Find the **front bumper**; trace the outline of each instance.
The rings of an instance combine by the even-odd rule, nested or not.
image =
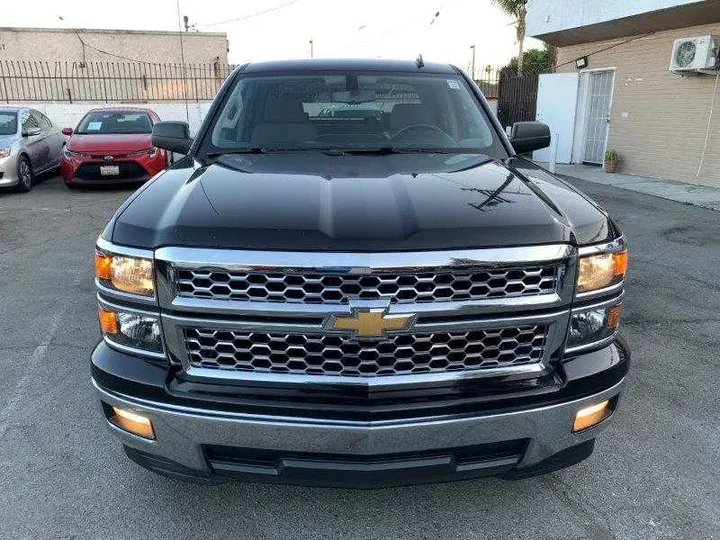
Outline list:
[[[146,182],[166,167],[167,161],[164,154],[159,154],[154,157],[142,157],[122,159],[111,162],[105,162],[99,159],[79,158],[62,156],[60,167],[62,178],[66,184],[79,186],[124,184]],[[102,176],[99,169],[104,165],[115,165],[119,167],[119,175]]]
[[[18,155],[15,153],[11,153],[11,155],[4,158],[0,158],[0,187],[9,187],[16,186],[18,182],[17,170],[18,166]]]
[[[523,477],[555,470],[580,461],[591,453],[594,439],[612,420],[611,416],[596,426],[574,434],[571,429],[577,409],[609,399],[614,408],[624,384],[629,355],[622,342],[607,347],[607,358],[614,358],[621,370],[611,385],[571,399],[548,401],[542,404],[480,412],[449,414],[368,422],[256,414],[173,402],[139,398],[104,387],[98,380],[99,371],[94,357],[94,384],[105,411],[114,406],[134,410],[148,417],[153,423],[156,439],[148,440],[135,436],[108,423],[109,428],[123,443],[129,456],[140,464],[161,474],[211,482],[233,477],[245,480],[333,486],[374,487],[412,483],[453,480],[492,475]],[[579,374],[577,385],[592,378],[581,372],[586,363],[581,356],[574,359],[576,365],[565,370],[570,378]]]

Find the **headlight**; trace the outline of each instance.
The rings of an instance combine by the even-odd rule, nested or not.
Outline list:
[[[152,147],[138,151],[131,152],[126,155],[129,157],[136,157],[143,156],[147,155],[149,157],[153,157],[157,154],[158,150],[156,147]]]
[[[96,250],[95,263],[96,276],[102,284],[121,291],[144,296],[152,296],[154,292],[153,267],[152,260],[148,259],[110,254]]]
[[[90,154],[70,150],[66,145],[63,149],[63,153],[65,157],[70,158],[90,158],[93,156]]]
[[[606,253],[581,257],[579,263],[577,282],[577,292],[580,293],[592,291],[608,287],[623,280],[627,270],[628,260],[628,253],[626,249],[615,253]]]
[[[114,343],[148,351],[161,353],[163,351],[159,321],[157,317],[149,315],[122,311],[121,309],[109,308],[101,306],[98,312],[101,330],[104,336],[110,341]]]
[[[622,309],[621,304],[617,303],[598,307],[591,307],[583,310],[573,311],[570,321],[570,326],[567,339],[566,348],[569,350],[589,347],[596,343],[612,337],[616,332],[618,328]]]
[[[0,148],[0,158],[4,158],[9,156],[11,151],[11,149],[9,148]]]

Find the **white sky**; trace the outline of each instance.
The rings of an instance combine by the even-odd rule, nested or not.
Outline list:
[[[470,45],[476,44],[476,69],[479,74],[485,65],[503,66],[516,52],[514,20],[492,5],[489,0],[180,0],[180,11],[202,30],[227,32],[230,43],[229,59],[231,63],[288,58],[309,57],[309,40],[313,37],[315,57],[416,58],[421,51],[426,61],[450,62],[468,70],[471,56]],[[69,0],[26,0],[5,4],[0,25],[7,26],[163,30],[178,29],[176,0],[123,0],[120,4],[105,1]],[[251,18],[222,24],[212,24],[254,14]],[[539,42],[528,38],[526,48],[540,47]],[[284,5],[279,9],[263,14],[259,12]],[[430,24],[438,10],[441,14]]]

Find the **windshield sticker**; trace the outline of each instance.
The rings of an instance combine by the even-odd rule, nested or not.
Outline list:
[[[102,122],[100,121],[95,121],[93,122],[89,122],[86,128],[89,131],[96,131],[100,130],[102,126]]]
[[[448,86],[452,89],[458,90],[460,89],[460,85],[458,81],[456,80],[449,79],[448,81],[447,79]]]

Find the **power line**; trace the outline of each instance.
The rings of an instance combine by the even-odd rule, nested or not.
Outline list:
[[[646,33],[639,36],[635,36],[626,40],[597,50],[592,52],[583,56],[590,57],[603,52],[610,50],[623,45],[649,36],[655,33],[654,30]],[[557,65],[556,69],[563,66],[576,63],[577,58],[569,61],[562,64]]]
[[[267,9],[236,18],[205,24],[200,26],[200,28],[204,28],[242,21],[262,15],[279,10],[294,4],[301,0],[291,0],[284,3]]]

